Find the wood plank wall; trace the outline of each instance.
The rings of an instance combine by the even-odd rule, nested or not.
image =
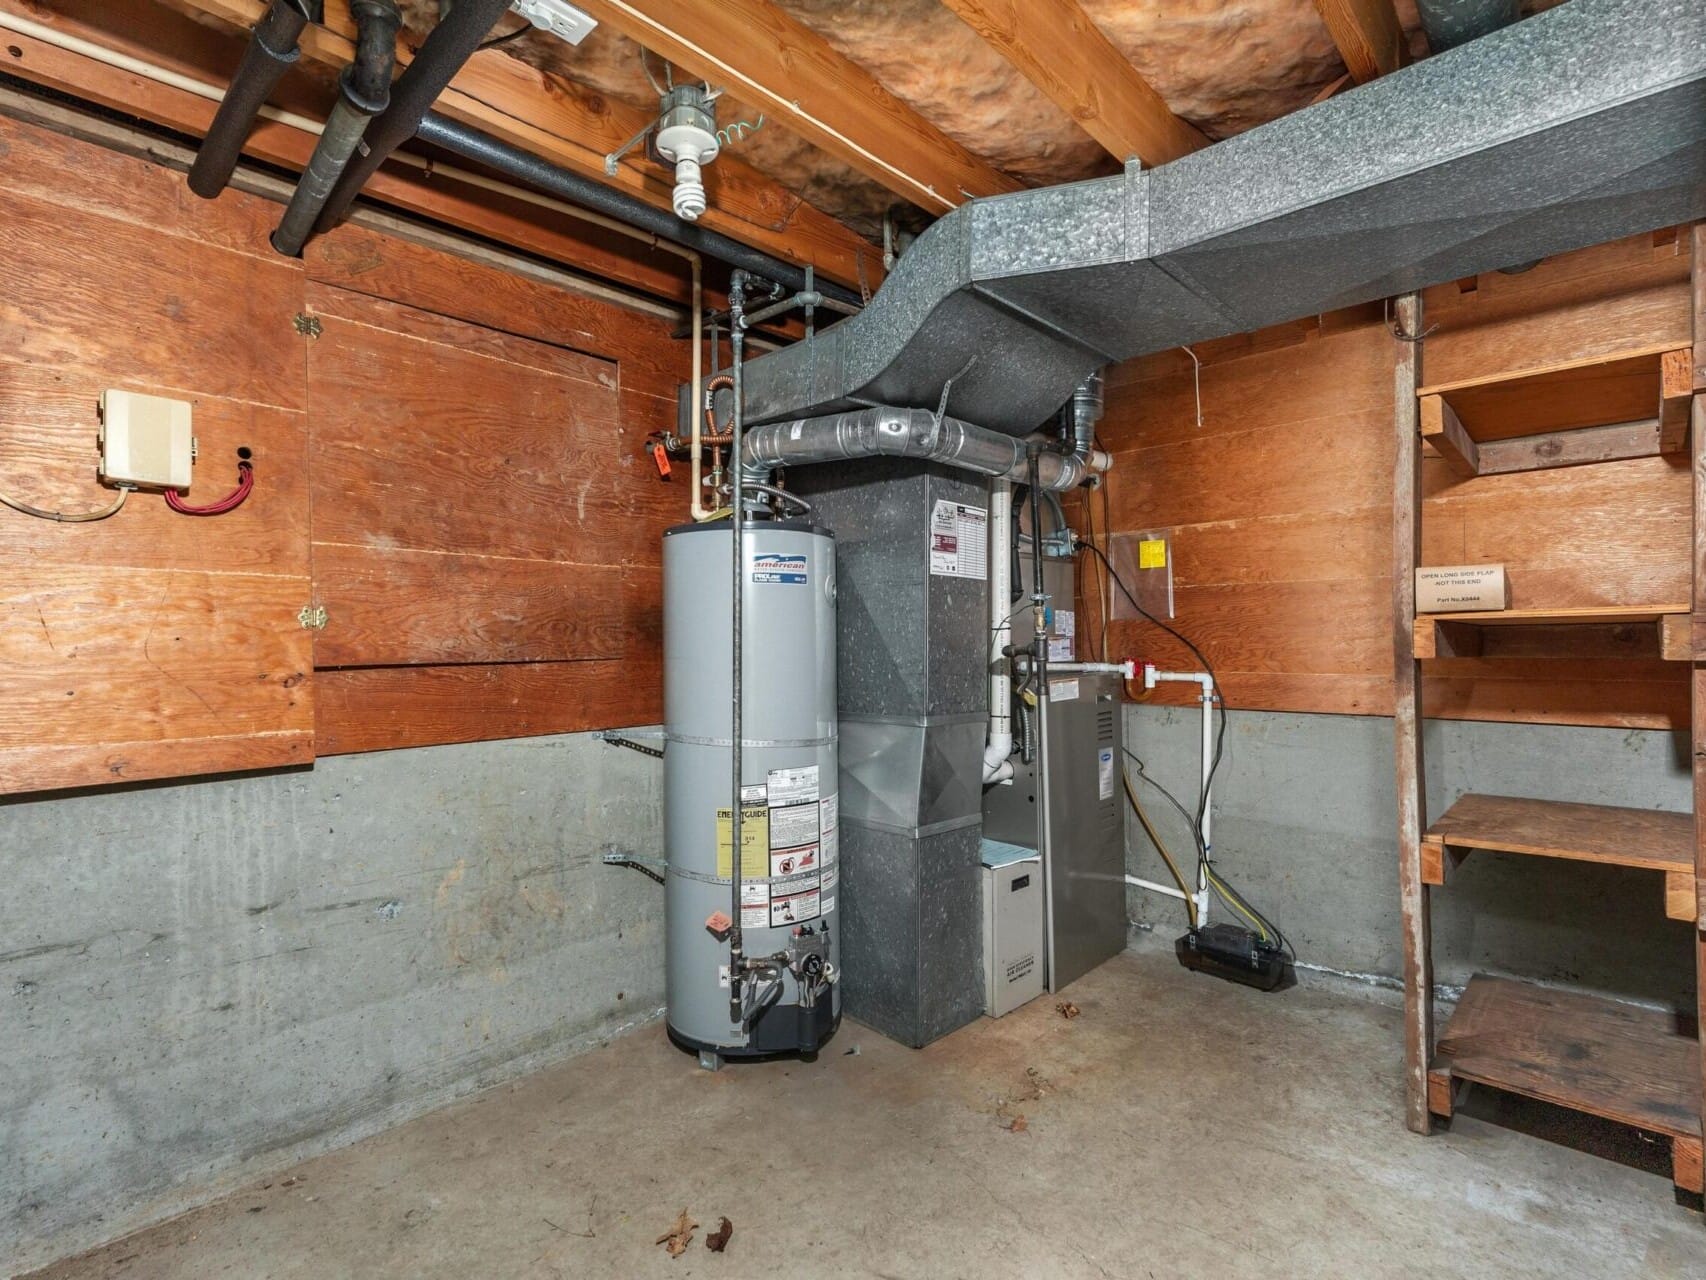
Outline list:
[[[1101,439],[1117,457],[1105,504],[1097,500],[1093,514],[1116,532],[1167,527],[1173,533],[1177,626],[1214,662],[1234,708],[1389,715],[1392,709],[1389,607],[1393,337],[1376,305],[1199,346],[1202,423],[1198,427],[1192,361],[1182,350],[1141,358],[1113,370]],[[1689,600],[1690,490],[1686,456],[1462,480],[1436,458],[1425,461],[1424,564],[1505,562],[1517,607],[1658,603]],[[1520,275],[1492,273],[1426,291],[1423,378],[1432,383],[1503,373],[1657,344],[1689,342],[1688,238],[1666,230],[1551,259]],[[1649,629],[1600,630],[1576,640],[1572,657],[1529,656],[1554,637],[1521,636],[1482,657],[1430,663],[1424,687],[1425,714],[1459,718],[1669,727],[1689,721],[1686,670],[1660,660]],[[1120,621],[1116,609],[1109,649],[1171,666],[1192,661],[1180,646],[1146,623]],[[1095,636],[1096,592],[1081,579],[1087,622],[1080,635]],[[1156,701],[1180,701],[1184,694],[1162,689]]]
[[[189,196],[181,173],[0,117],[0,242],[9,281],[0,295],[0,489],[48,509],[87,510],[111,499],[96,483],[95,406],[102,388],[124,387],[192,400],[200,452],[191,500],[204,501],[230,487],[238,444],[255,449],[257,486],[247,504],[227,516],[199,520],[170,512],[158,494],[137,494],[107,522],[61,525],[0,508],[0,793],[297,764],[320,754],[655,722],[660,717],[658,538],[681,508],[680,486],[660,483],[640,449],[645,434],[672,419],[674,386],[687,375],[688,343],[669,340],[670,319],[562,287],[549,273],[470,247],[474,258],[353,225],[316,244],[303,263],[280,259],[266,243],[280,207],[234,191],[211,203]],[[327,608],[329,625],[316,637],[295,616],[311,600]],[[318,337],[300,335],[296,320],[318,319]]]

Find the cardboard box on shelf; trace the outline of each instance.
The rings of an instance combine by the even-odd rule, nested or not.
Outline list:
[[[1503,610],[1509,607],[1510,597],[1508,582],[1503,564],[1419,567],[1416,571],[1416,611],[1420,614]]]

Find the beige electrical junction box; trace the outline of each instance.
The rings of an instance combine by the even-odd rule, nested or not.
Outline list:
[[[101,393],[101,479],[114,484],[187,490],[191,483],[194,452],[192,429],[192,406],[188,402],[109,388]]]

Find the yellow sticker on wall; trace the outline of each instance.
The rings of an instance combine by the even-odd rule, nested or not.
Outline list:
[[[769,812],[766,806],[743,806],[741,832],[742,864],[742,879],[769,876]],[[727,878],[732,876],[731,834],[733,810],[720,807],[716,812],[717,876]]]
[[[1138,546],[1139,569],[1153,569],[1167,567],[1167,543],[1163,540],[1140,540]]]

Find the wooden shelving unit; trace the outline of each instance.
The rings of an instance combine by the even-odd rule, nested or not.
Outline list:
[[[1473,1083],[1513,1092],[1638,1128],[1670,1141],[1675,1186],[1696,1196],[1706,1190],[1702,1167],[1702,1121],[1706,1100],[1699,1027],[1706,1018],[1705,848],[1699,816],[1706,797],[1706,223],[1692,229],[1694,346],[1665,345],[1497,377],[1428,386],[1421,377],[1421,343],[1400,340],[1396,359],[1394,557],[1395,722],[1401,903],[1406,954],[1406,1123],[1420,1134],[1452,1115],[1459,1088]],[[1420,728],[1421,663],[1552,650],[1570,657],[1593,628],[1611,628],[1648,656],[1691,663],[1695,814],[1467,793],[1428,826]],[[1417,616],[1413,581],[1421,550],[1423,456],[1438,456],[1459,476],[1482,476],[1686,452],[1692,453],[1694,530],[1691,601]],[[1441,1035],[1435,1036],[1429,895],[1474,851],[1623,865],[1655,873],[1666,917],[1693,922],[1698,1007],[1687,1017],[1485,975],[1473,977]],[[1420,297],[1399,300],[1399,336],[1424,334]]]
[[[1447,872],[1476,849],[1541,857],[1619,865],[1658,872],[1663,876],[1665,914],[1671,918],[1695,921],[1698,915],[1692,814],[1476,794],[1462,795],[1422,836],[1422,882],[1437,886],[1445,885]]]

